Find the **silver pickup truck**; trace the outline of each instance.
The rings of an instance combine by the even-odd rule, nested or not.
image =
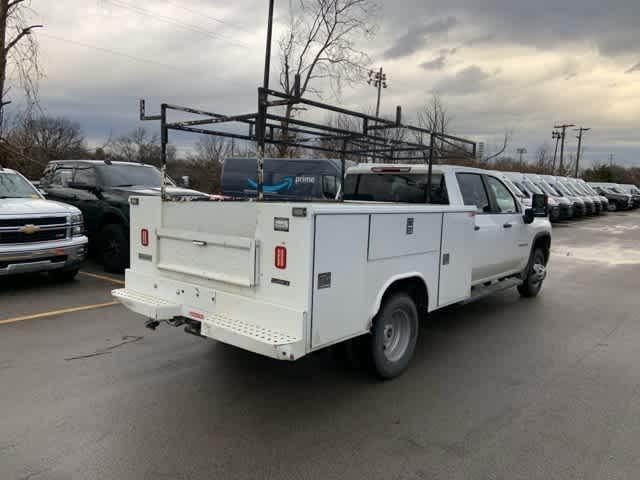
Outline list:
[[[74,278],[87,252],[87,239],[84,234],[83,219],[80,210],[75,207],[61,203],[46,200],[38,190],[25,178],[16,171],[0,167],[0,276],[21,273],[46,271],[61,280],[70,280]]]

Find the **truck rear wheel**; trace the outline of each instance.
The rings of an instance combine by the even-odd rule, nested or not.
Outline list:
[[[124,271],[128,266],[129,262],[129,242],[125,229],[122,225],[114,224],[109,224],[102,229],[100,235],[100,252],[104,268],[107,272],[120,273]]]
[[[526,275],[522,284],[517,287],[521,296],[529,298],[537,296],[542,288],[542,284],[546,276],[546,267],[545,254],[541,248],[536,248],[532,253],[529,263],[528,263]]]
[[[371,349],[372,363],[376,374],[384,379],[390,379],[399,375],[407,368],[415,350],[418,334],[419,326],[417,309],[414,301],[405,293],[396,293],[385,301],[374,322],[371,340]]]

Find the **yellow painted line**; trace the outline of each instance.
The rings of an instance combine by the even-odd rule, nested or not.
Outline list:
[[[110,277],[111,276],[106,276],[87,272],[81,271],[79,273],[86,276],[92,277],[98,279],[107,281],[120,285],[125,285],[125,281]]]
[[[111,301],[109,302],[101,303],[68,308],[64,309],[50,311],[31,315],[21,316],[0,320],[0,325],[18,322],[27,320],[31,320],[48,317],[70,313],[90,310],[112,306],[119,304],[121,302],[115,301]]]

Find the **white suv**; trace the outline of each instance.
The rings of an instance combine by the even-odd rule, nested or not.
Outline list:
[[[46,200],[38,190],[24,177],[14,170],[0,167],[0,276],[21,273],[47,271],[61,280],[70,280],[74,278],[87,252],[87,239],[84,234],[83,219],[80,210],[73,206]]]

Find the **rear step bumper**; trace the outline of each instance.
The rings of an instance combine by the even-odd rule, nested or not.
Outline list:
[[[169,320],[181,314],[181,309],[179,305],[173,303],[160,298],[127,289],[119,289],[111,291],[113,296],[129,309],[148,318],[159,320]]]
[[[206,313],[201,320],[200,335],[214,339],[246,350],[280,360],[295,361],[306,354],[304,338],[291,332],[285,332],[227,316],[222,314]],[[169,320],[176,317],[187,316],[187,312],[183,312],[183,306],[157,297],[125,288],[112,291],[112,295],[129,309],[148,318],[156,320]],[[303,315],[299,320],[303,322]]]

